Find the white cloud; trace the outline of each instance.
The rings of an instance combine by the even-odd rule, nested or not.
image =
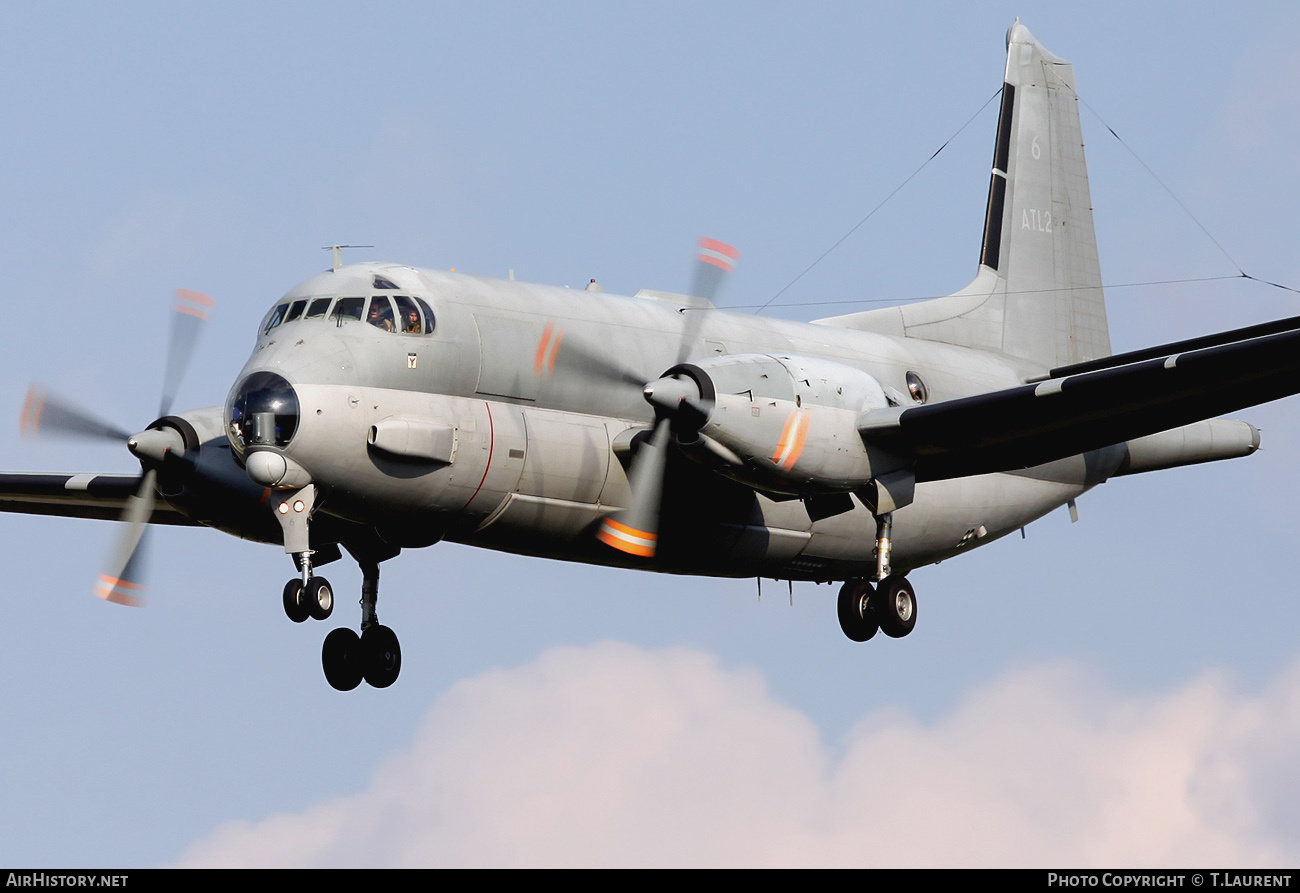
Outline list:
[[[492,671],[459,683],[437,701],[411,748],[390,758],[363,793],[254,823],[230,822],[191,847],[180,863],[198,866],[397,866],[814,865],[1089,866],[1288,865],[1299,857],[1300,823],[1291,758],[1300,745],[1300,666],[1290,669],[1261,694],[1244,695],[1210,672],[1172,692],[1149,696],[1122,695],[1099,684],[1077,665],[1057,664],[1012,672],[971,692],[951,714],[929,724],[894,709],[866,716],[834,754],[807,716],[771,698],[756,671],[723,668],[712,655],[684,649],[653,652],[609,642],[588,648],[559,648],[520,668]]]

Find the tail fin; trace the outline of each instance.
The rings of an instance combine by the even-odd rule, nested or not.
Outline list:
[[[975,280],[961,291],[944,298],[898,307],[824,319],[821,323],[997,351],[1050,369],[1111,354],[1072,66],[1047,52],[1018,20],[1007,33],[1008,54],[979,269]]]

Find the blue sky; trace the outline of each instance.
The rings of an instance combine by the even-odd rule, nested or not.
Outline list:
[[[504,556],[445,544],[385,564],[379,612],[403,640],[403,676],[393,689],[334,693],[318,667],[323,626],[289,624],[278,599],[292,566],[282,552],[200,529],[155,532],[149,608],[129,611],[90,596],[113,525],[55,518],[0,517],[7,577],[0,696],[0,863],[54,865],[283,864],[940,864],[1187,864],[1206,852],[1228,864],[1295,864],[1300,823],[1288,757],[1300,747],[1294,562],[1300,414],[1293,399],[1239,414],[1262,428],[1265,449],[1250,459],[1111,482],[1081,499],[1078,525],[1061,511],[988,548],[913,574],[921,620],[911,638],[853,645],[837,629],[831,587],[783,585],[662,577]],[[132,471],[126,450],[21,440],[16,425],[27,382],[34,379],[131,428],[154,417],[173,287],[197,288],[218,300],[177,405],[219,404],[252,345],[257,319],[280,294],[329,263],[322,244],[375,244],[355,256],[577,286],[596,276],[613,292],[687,289],[693,238],[711,234],[744,252],[723,301],[762,305],[872,209],[985,103],[1001,83],[1004,32],[1017,15],[1052,52],[1073,62],[1081,95],[1216,237],[1230,261],[1089,110],[1083,120],[1104,281],[1115,284],[1248,273],[1300,287],[1292,221],[1300,190],[1297,13],[1284,3],[1193,9],[1183,4],[890,4],[429,5],[262,4],[21,7],[6,14],[0,235],[12,321],[1,338],[0,466],[13,470]],[[806,320],[896,300],[954,292],[974,275],[996,113],[993,102],[902,191],[767,312]],[[1243,281],[1110,289],[1112,343],[1118,351],[1297,313],[1297,295]],[[329,568],[346,622],[361,575],[343,561]],[[899,842],[896,816],[931,830]]]

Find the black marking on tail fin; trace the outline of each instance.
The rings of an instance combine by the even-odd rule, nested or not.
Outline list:
[[[984,237],[980,263],[995,271],[999,269],[1000,244],[1006,188],[1006,177],[996,170],[991,177]]]
[[[999,170],[1006,174],[1009,156],[1011,135],[1012,118],[1015,90],[1013,85],[1004,83],[1002,100],[999,118],[997,141],[994,160],[994,169]]]
[[[993,166],[990,185],[980,263],[996,271],[1000,261],[1000,244],[1005,200],[1007,168],[1009,157],[1015,90],[1013,85],[1004,83]]]

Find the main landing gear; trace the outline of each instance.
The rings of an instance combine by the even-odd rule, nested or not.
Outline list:
[[[394,684],[400,672],[401,664],[400,645],[396,634],[388,627],[378,623],[376,609],[379,572],[378,562],[360,560],[363,576],[361,605],[362,609],[361,635],[348,628],[336,628],[325,639],[322,650],[322,662],[326,679],[333,688],[343,691],[355,689],[363,679],[372,687],[385,688]]]
[[[917,604],[913,588],[904,575],[891,574],[890,562],[892,523],[892,513],[882,513],[877,519],[876,578],[879,582],[875,588],[865,577],[854,578],[845,582],[838,596],[838,617],[843,632],[851,640],[861,642],[869,640],[879,631],[892,638],[900,638],[909,634],[916,626]]]
[[[888,576],[875,587],[865,578],[850,579],[842,586],[838,600],[838,615],[842,630],[849,639],[860,642],[869,640],[879,631],[892,638],[900,638],[909,634],[915,627],[917,611],[916,599],[912,586],[903,575]]]

